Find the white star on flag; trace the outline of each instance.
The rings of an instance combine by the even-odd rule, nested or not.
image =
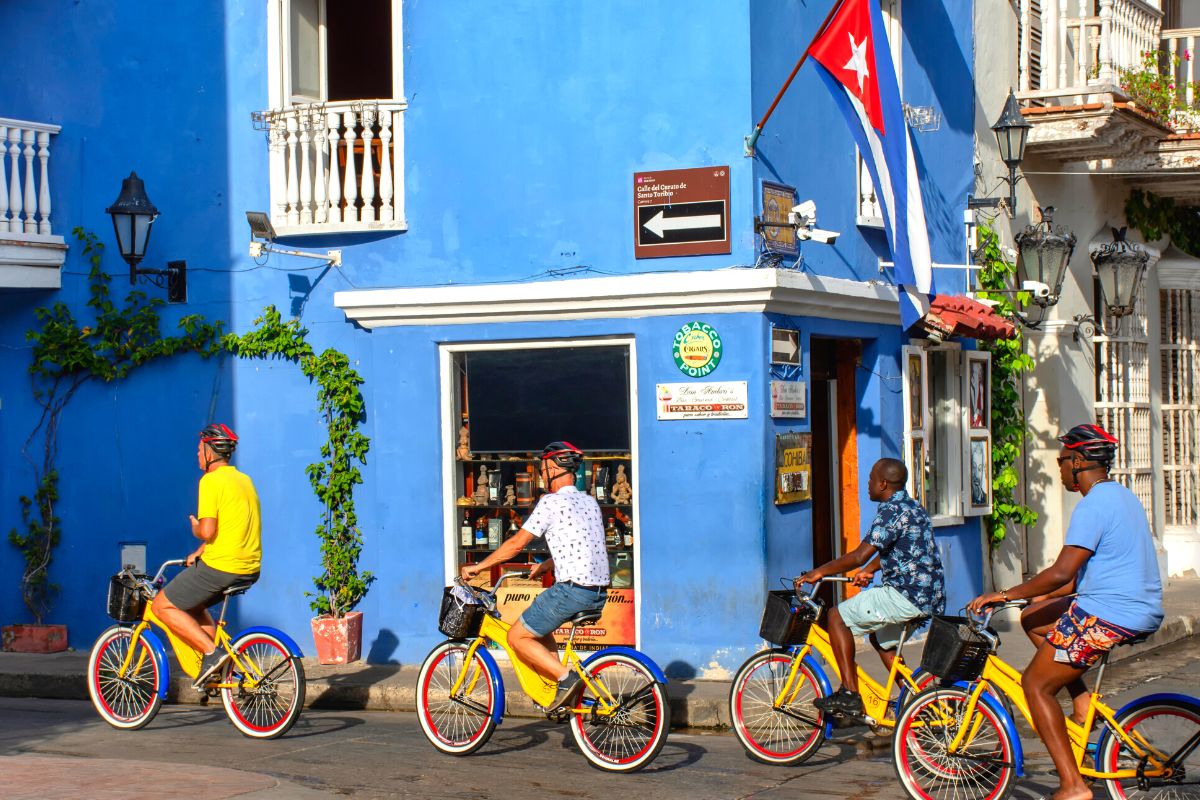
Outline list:
[[[867,40],[866,36],[861,43],[855,43],[854,38],[852,34],[848,34],[852,53],[850,60],[844,65],[844,69],[854,71],[857,75],[860,93],[862,92],[864,81],[870,73],[868,68],[866,48]]]

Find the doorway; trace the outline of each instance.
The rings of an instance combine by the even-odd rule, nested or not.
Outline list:
[[[828,339],[813,337],[810,341],[812,478],[813,565],[821,565],[858,546],[859,530],[857,441],[856,414],[857,410],[856,371],[862,352],[861,340],[854,339]],[[834,584],[822,586],[819,595],[829,608],[854,592],[853,587]]]

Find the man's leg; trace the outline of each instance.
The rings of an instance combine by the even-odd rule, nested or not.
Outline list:
[[[856,669],[855,652],[855,644],[853,635],[843,620],[838,608],[832,608],[827,615],[827,630],[841,678],[842,687],[857,694],[859,689]]]
[[[538,637],[519,620],[511,626],[507,636],[508,644],[522,661],[544,677],[554,681],[559,681],[571,672],[563,665],[557,653],[557,646],[552,633]]]
[[[1074,597],[1057,597],[1038,601],[1031,604],[1022,611],[1020,618],[1022,627],[1031,642],[1038,648],[1046,635],[1069,609]],[[1076,723],[1082,725],[1085,721],[1090,699],[1090,693],[1082,679],[1068,683],[1065,687],[1072,701],[1073,710],[1072,717]]]
[[[1023,688],[1036,731],[1046,746],[1054,764],[1061,788],[1053,794],[1053,800],[1092,800],[1092,790],[1086,785],[1074,759],[1067,733],[1064,714],[1055,697],[1058,692],[1072,682],[1080,680],[1085,670],[1054,660],[1055,648],[1043,640],[1023,676]]]
[[[215,631],[211,626],[213,621],[206,610],[203,612],[209,626],[207,631],[203,625],[202,621],[192,614],[176,607],[168,598],[165,591],[159,591],[152,603],[152,609],[156,617],[160,620],[187,644],[202,654],[210,653],[216,648],[212,636]]]
[[[876,633],[872,632],[869,636],[870,643],[877,653],[885,669],[890,673],[894,661],[896,657],[897,651],[895,647],[890,648],[885,648],[880,644]]]

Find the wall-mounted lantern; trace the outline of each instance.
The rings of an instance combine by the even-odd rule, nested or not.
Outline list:
[[[1092,252],[1091,257],[1100,287],[1102,301],[1107,314],[1118,319],[1133,312],[1150,256],[1147,251],[1126,240],[1127,228],[1112,228],[1113,241],[1100,246]]]
[[[166,269],[142,269],[138,265],[144,258],[151,228],[159,213],[146,194],[143,181],[132,171],[130,176],[123,180],[120,195],[106,211],[112,218],[120,254],[130,267],[130,283],[134,285],[139,277],[144,277],[157,286],[163,286],[165,279],[168,303],[186,303],[186,261],[169,261]]]
[[[1053,225],[1054,206],[1039,209],[1041,220],[1038,224],[1028,226],[1014,237],[1018,250],[1017,270],[1022,289],[1030,293],[1032,303],[1040,309],[1035,319],[1031,316],[1023,320],[1028,327],[1036,327],[1044,317],[1047,309],[1057,304],[1068,265],[1076,243],[1076,236],[1064,227]]]
[[[1016,213],[1016,185],[1022,179],[1017,173],[1025,153],[1029,130],[1032,126],[1023,116],[1013,90],[1011,88],[1001,115],[992,128],[997,140],[1000,156],[1008,168],[1009,174],[1007,178],[1003,178],[1009,185],[1009,195],[1007,201],[1009,216]],[[1002,198],[980,198],[968,197],[968,208],[994,208],[1000,205]]]

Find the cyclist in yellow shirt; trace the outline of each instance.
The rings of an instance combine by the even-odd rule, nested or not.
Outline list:
[[[197,514],[189,517],[193,535],[203,543],[187,557],[187,568],[167,584],[154,598],[152,607],[155,615],[181,639],[204,655],[195,683],[198,688],[221,667],[227,655],[224,650],[217,652],[214,641],[215,623],[207,609],[221,600],[226,590],[236,587],[248,587],[258,579],[261,563],[261,536],[259,499],[251,479],[228,463],[238,443],[238,437],[225,425],[213,422],[201,432],[197,453],[198,466],[205,473],[200,480]]]

